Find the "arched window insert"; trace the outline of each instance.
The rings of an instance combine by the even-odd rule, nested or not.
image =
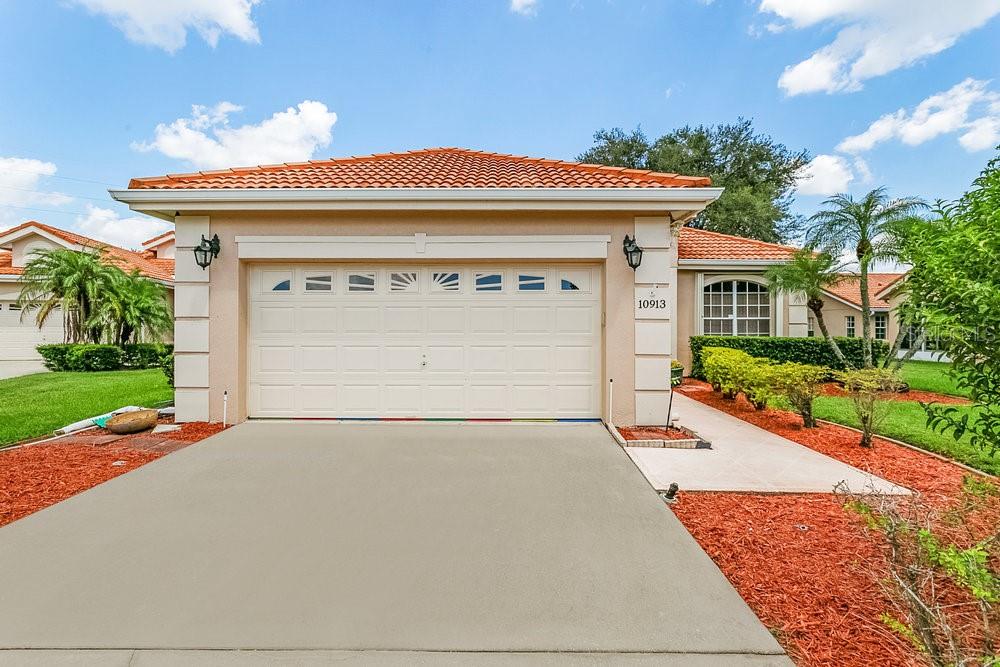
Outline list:
[[[706,285],[703,294],[703,331],[705,335],[769,336],[771,329],[771,310],[770,295],[767,287],[758,283],[744,280],[724,280]]]

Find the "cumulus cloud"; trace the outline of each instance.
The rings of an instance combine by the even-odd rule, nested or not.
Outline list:
[[[257,124],[248,124],[237,127],[230,126],[229,116],[243,109],[239,106],[226,101],[211,107],[193,105],[191,117],[178,119],[168,124],[156,125],[153,141],[133,143],[132,148],[141,151],[157,151],[169,157],[185,161],[198,169],[214,169],[234,166],[301,161],[311,158],[316,151],[329,145],[333,126],[337,119],[336,113],[329,111],[325,104],[308,100],[280,112]]]
[[[87,214],[76,217],[75,228],[79,233],[94,239],[128,249],[140,249],[143,241],[170,230],[174,227],[167,222],[146,216],[122,217],[114,210],[87,204]]]
[[[510,10],[511,12],[525,16],[534,16],[537,12],[538,0],[510,0]]]
[[[45,178],[56,174],[58,168],[53,163],[30,158],[0,156],[0,230],[6,229],[38,215],[28,210],[19,210],[20,208],[49,207],[64,205],[74,200],[70,196],[45,189]]]
[[[983,25],[1000,12],[1000,4],[994,0],[964,0],[959,6],[938,0],[760,0],[759,12],[778,16],[782,23],[769,23],[770,32],[830,25],[839,27],[833,41],[817,50],[803,61],[785,68],[778,85],[789,95],[818,92],[847,92],[859,90],[865,81],[911,65],[951,47],[965,34]]]
[[[246,42],[259,43],[260,36],[251,16],[252,9],[260,0],[70,0],[76,4],[81,5],[93,13],[105,16],[133,42],[154,46],[173,53],[185,46],[189,29],[193,29],[214,48],[223,34],[230,34]]]
[[[1000,143],[1000,94],[988,89],[988,82],[969,78],[947,90],[930,96],[922,101],[911,110],[903,108],[882,116],[870,124],[864,132],[846,138],[836,147],[839,151],[852,154],[865,153],[882,142],[898,140],[907,145],[918,145],[942,135],[958,133],[958,142],[969,152],[990,149]]]
[[[826,154],[816,155],[803,170],[796,187],[797,193],[803,195],[818,195],[827,196],[846,191],[849,185],[854,180],[855,175],[848,160],[844,157]]]

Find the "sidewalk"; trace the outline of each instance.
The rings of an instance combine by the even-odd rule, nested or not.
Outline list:
[[[657,490],[664,490],[673,482],[677,482],[682,491],[806,492],[831,493],[835,485],[843,481],[854,492],[867,491],[896,494],[909,494],[909,490],[853,467],[675,392],[674,407],[677,423],[694,430],[712,443],[712,449],[625,448],[627,453]]]

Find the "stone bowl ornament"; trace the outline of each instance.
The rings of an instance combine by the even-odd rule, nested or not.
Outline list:
[[[123,413],[115,416],[109,419],[106,424],[106,428],[110,431],[115,434],[123,435],[136,433],[153,428],[157,424],[158,414],[157,410],[149,409]]]

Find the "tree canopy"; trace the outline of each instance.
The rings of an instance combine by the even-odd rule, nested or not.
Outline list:
[[[726,188],[723,195],[697,216],[691,226],[771,242],[782,242],[794,237],[801,228],[801,220],[790,212],[792,193],[801,170],[810,160],[807,150],[794,151],[764,134],[755,132],[750,120],[741,118],[731,124],[678,128],[651,142],[639,128],[631,132],[617,128],[595,132],[593,146],[577,158],[583,162],[709,177],[714,185]]]

